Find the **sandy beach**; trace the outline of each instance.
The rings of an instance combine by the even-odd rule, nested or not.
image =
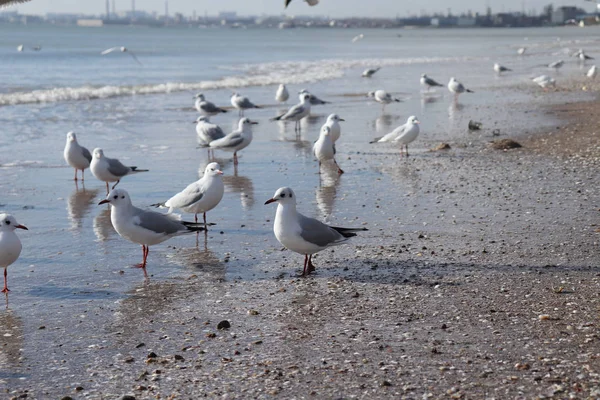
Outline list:
[[[364,202],[350,208],[372,207],[375,223],[352,244],[317,254],[315,275],[298,279],[302,258],[260,235],[255,239],[265,243],[260,252],[247,240],[232,254],[213,254],[209,249],[170,246],[167,260],[155,258],[154,273],[161,262],[177,266],[179,273],[141,281],[123,297],[97,284],[68,307],[36,320],[22,318],[10,311],[1,313],[0,336],[4,369],[0,377],[5,398],[180,399],[206,398],[435,399],[600,398],[600,338],[598,334],[600,235],[600,154],[598,100],[547,106],[534,111],[560,119],[560,124],[537,131],[501,133],[497,138],[485,121],[483,131],[468,133],[474,139],[449,140],[450,150],[422,151],[404,160],[392,151],[371,150],[346,153],[339,163],[360,176],[364,164],[379,167],[396,185],[394,191],[374,180],[358,184]],[[574,81],[559,87],[566,92],[598,90],[587,81]],[[524,146],[506,151],[494,149],[489,142],[510,138]],[[232,232],[211,232],[208,242],[231,240]],[[273,221],[267,217],[256,230],[269,232]],[[316,193],[331,208],[326,187]],[[109,272],[126,277],[139,272],[128,269]],[[345,208],[344,193],[337,193],[337,205]],[[99,307],[94,298],[115,299]],[[363,223],[358,215],[346,225]],[[106,274],[98,264],[93,274]]]

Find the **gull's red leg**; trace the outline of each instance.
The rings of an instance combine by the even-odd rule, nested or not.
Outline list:
[[[77,170],[75,167],[75,173],[74,180],[77,181],[78,180],[77,175]]]
[[[307,274],[307,267],[308,259],[308,255],[305,255],[304,265],[303,274],[300,276],[306,276]]]
[[[316,269],[312,262],[312,255],[310,255],[308,259],[308,274],[316,270]]]
[[[7,286],[7,268],[4,268],[4,287],[1,292],[4,293],[10,292]]]

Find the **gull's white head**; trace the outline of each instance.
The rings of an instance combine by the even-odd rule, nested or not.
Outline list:
[[[252,126],[250,125],[257,125],[258,123],[259,122],[252,121],[248,118],[246,117],[239,120],[239,129],[243,130],[244,129],[248,129]]]
[[[105,200],[100,201],[98,204],[99,205],[110,203],[114,207],[131,206],[131,201],[130,197],[128,193],[125,189],[118,188],[112,190],[107,196]]]
[[[312,96],[308,93],[304,93],[303,95],[302,93],[302,98],[303,102],[309,102],[311,97]]]
[[[500,64],[496,62],[495,64],[494,62],[494,68],[499,68],[500,66]]]
[[[205,95],[204,97],[203,93],[199,93],[193,98],[201,99],[199,100],[204,101],[205,99]]]
[[[211,177],[223,175],[223,173],[220,169],[220,165],[216,162],[212,162],[207,165],[205,169],[204,176],[211,176]]]
[[[129,50],[127,48],[122,46],[120,49],[121,52],[126,52]]]
[[[237,92],[233,92],[232,95],[232,97],[238,97],[241,95]]]
[[[455,77],[451,77],[450,80],[450,82],[456,82],[456,81]]]
[[[199,116],[194,123],[196,124],[202,122],[210,122],[209,117],[207,116]]]
[[[93,151],[93,158],[100,159],[105,156],[104,155],[103,150],[100,148],[95,148]]]
[[[412,124],[420,124],[420,122],[417,118],[416,116],[411,116],[407,119],[407,123]]]
[[[345,121],[345,120],[341,118],[336,114],[330,114],[327,119],[327,122],[334,122]]]
[[[307,89],[303,89],[297,93],[302,94],[309,93]]]
[[[427,75],[425,74],[421,74],[422,79],[423,78],[427,78]]]
[[[291,204],[295,205],[296,203],[295,195],[292,189],[288,187],[282,187],[277,190],[272,198],[266,201],[264,205],[276,202],[283,205],[286,204]]]
[[[18,224],[15,218],[15,217],[10,214],[2,213],[0,213],[0,231],[13,231],[18,228],[20,229],[29,230],[25,226]]]
[[[367,97],[375,97],[375,91],[370,91],[367,93]]]
[[[72,131],[71,131],[67,133],[67,140],[70,142],[75,142],[77,141],[76,134]]]
[[[286,85],[284,84],[280,84],[279,87],[279,89],[283,89],[282,90],[286,88]]]

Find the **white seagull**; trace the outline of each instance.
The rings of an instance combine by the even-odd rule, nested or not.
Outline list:
[[[332,102],[326,101],[325,101],[312,94],[307,90],[306,89],[302,89],[302,90],[298,92],[300,101],[302,102],[303,100],[303,95],[307,93],[310,97],[310,102],[311,106],[318,105],[330,104]]]
[[[127,53],[131,55],[132,57],[138,64],[143,65],[138,59],[132,51],[123,46],[116,46],[118,47],[113,47],[105,50],[100,53],[102,55],[106,55],[115,51],[119,51],[123,53]]]
[[[410,116],[405,124],[397,128],[393,131],[380,138],[376,139],[369,143],[381,143],[385,142],[400,143],[400,151],[401,157],[403,154],[403,146],[406,150],[406,155],[408,158],[408,145],[416,139],[419,134],[420,130],[419,126],[420,122],[416,116]]]
[[[593,79],[596,77],[597,73],[597,69],[596,65],[594,65],[587,71],[586,76],[589,78]]]
[[[385,109],[385,106],[393,102],[401,102],[401,100],[393,97],[388,93],[384,90],[375,90],[377,91],[372,91],[368,92],[367,97],[372,98],[377,102],[381,104],[382,104],[382,113]]]
[[[376,67],[378,68],[370,69],[372,68],[364,70],[362,74],[362,77],[370,78],[371,77],[377,72],[380,70],[380,67]]]
[[[108,194],[106,199],[99,202],[99,205],[111,203],[111,221],[114,228],[120,236],[132,242],[142,245],[143,251],[143,262],[135,266],[143,269],[144,274],[147,278],[146,266],[149,250],[149,246],[161,243],[173,237],[185,234],[205,230],[204,224],[195,223],[175,220],[168,216],[154,211],[146,211],[133,206],[129,195],[127,191],[123,189],[114,189]]]
[[[272,121],[276,120],[287,121],[295,121],[295,131],[300,131],[300,120],[309,115],[311,107],[310,100],[310,94],[306,93],[302,95],[302,102],[291,107],[287,112],[276,117],[271,119]]]
[[[500,63],[495,63],[493,67],[494,71],[498,74],[500,75],[503,72],[512,71],[512,69],[510,69],[499,64]]]
[[[524,55],[527,49],[526,47],[522,47],[517,50],[518,55]]]
[[[564,65],[564,61],[562,60],[561,60],[548,64],[548,68],[557,70],[563,66]]]
[[[310,6],[314,6],[318,4],[319,2],[319,0],[303,0]],[[287,8],[289,4],[290,4],[292,0],[285,0],[285,8]]]
[[[438,87],[443,87],[444,85],[427,76],[426,74],[422,74],[420,79],[420,83],[421,85],[426,87],[428,92],[432,87],[440,86]]]
[[[473,93],[473,91],[469,89],[465,88],[465,86],[461,83],[457,81],[454,77],[451,77],[449,82],[448,84],[448,88],[450,92],[454,93],[455,99],[457,98],[459,94],[466,92],[469,93]]]
[[[549,87],[551,86],[555,87],[556,83],[555,79],[547,75],[542,75],[531,79],[533,80],[532,81],[539,85],[541,87],[545,90]]]
[[[356,36],[352,39],[352,43],[354,43],[363,39],[364,38],[364,34],[360,33],[362,34],[360,34]]]
[[[217,125],[210,122],[209,117],[205,116],[200,116],[194,122],[196,125],[196,130],[198,142],[201,147],[208,147],[209,155],[210,157],[210,144],[211,142],[225,137],[225,134],[221,128],[221,127]]]
[[[74,180],[77,181],[77,170],[81,170],[81,180],[84,181],[84,170],[89,167],[92,160],[92,156],[88,149],[80,145],[77,141],[76,134],[72,131],[67,133],[67,138],[65,148],[63,153],[65,161],[72,167],[75,169],[75,173]]]
[[[319,163],[319,175],[321,172],[321,163],[332,160],[334,164],[337,167],[339,175],[345,172],[340,168],[335,159],[336,150],[334,143],[330,134],[331,130],[329,126],[323,125],[320,132],[320,136],[313,146],[313,152]]]
[[[222,177],[223,174],[218,163],[212,162],[207,165],[202,178],[190,184],[182,191],[178,193],[163,203],[155,204],[155,206],[164,207],[169,207],[168,213],[172,213],[176,209],[186,212],[195,214],[195,222],[198,223],[198,213],[203,213],[204,224],[206,224],[206,213],[216,207],[222,199],[224,192],[224,185]]]
[[[93,175],[99,180],[106,182],[107,194],[109,191],[109,182],[116,182],[111,189],[114,189],[123,177],[131,174],[149,171],[146,169],[142,170],[137,168],[136,166],[125,166],[117,159],[112,159],[104,156],[103,150],[100,147],[93,150],[93,157],[90,165],[90,169]]]
[[[240,117],[244,115],[244,110],[254,108],[261,108],[261,107],[254,104],[246,97],[245,96],[241,96],[239,93],[235,92],[234,94],[233,92],[231,99],[231,103],[234,108],[238,109]]]
[[[233,151],[234,165],[238,164],[237,152],[247,147],[252,142],[253,138],[252,130],[251,126],[259,123],[243,117],[239,122],[238,129],[222,138],[210,142],[209,146],[214,149],[218,149],[228,151]]]
[[[4,268],[4,286],[1,292],[6,294],[9,290],[7,284],[7,267],[14,263],[18,258],[22,249],[22,245],[18,237],[15,232],[16,228],[28,230],[25,226],[18,224],[16,220],[12,215],[4,213],[0,213],[0,267]]]
[[[315,219],[304,216],[296,210],[296,198],[292,189],[288,187],[282,187],[277,190],[272,198],[266,201],[265,205],[274,202],[278,203],[274,225],[274,233],[277,239],[284,247],[297,253],[305,255],[303,277],[309,274],[316,269],[312,263],[312,255],[329,247],[346,243],[350,237],[356,236],[356,231],[367,231],[367,228],[342,228],[329,226]]]
[[[284,84],[280,84],[276,92],[275,99],[277,102],[282,103],[286,103],[289,98],[289,93],[285,85]]]
[[[330,131],[330,137],[334,144],[340,138],[341,134],[341,127],[339,123],[341,121],[346,121],[338,116],[340,115],[334,114],[330,114],[327,119],[325,124],[322,126],[326,126],[329,127]]]
[[[199,93],[194,97],[195,101],[195,107],[199,113],[205,116],[211,116],[227,112],[227,110],[216,106],[211,102],[207,101],[202,93]]]

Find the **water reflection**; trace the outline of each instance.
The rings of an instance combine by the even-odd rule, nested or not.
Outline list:
[[[116,234],[111,222],[110,215],[110,209],[108,205],[107,208],[103,209],[94,217],[93,224],[93,229],[96,236],[98,240],[103,242],[108,240],[112,236]]]
[[[464,109],[464,105],[460,103],[459,103],[457,99],[454,99],[450,104],[448,108],[448,113],[450,121],[454,121],[460,116],[460,112]]]
[[[223,180],[226,188],[226,192],[239,193],[242,206],[244,210],[248,210],[253,206],[255,201],[254,196],[254,188],[253,183],[251,179],[247,177],[238,175],[236,168],[233,175],[224,175]]]
[[[71,229],[74,230],[81,227],[83,217],[89,212],[89,208],[94,204],[94,198],[98,195],[99,189],[86,190],[84,185],[80,190],[76,183],[76,188],[70,195],[67,200],[67,209],[69,221],[71,222]]]
[[[167,255],[167,259],[174,264],[190,269],[204,281],[225,281],[225,266],[220,260],[215,253],[207,248],[207,242],[204,240],[204,245],[199,247],[185,248],[181,248]],[[200,234],[200,238],[206,238],[207,235]]]
[[[385,134],[390,132],[393,130],[392,127],[395,121],[399,120],[399,117],[388,114],[381,114],[375,121],[374,125],[377,133]]]
[[[424,93],[421,97],[420,104],[421,102],[421,111],[424,112],[427,107],[432,104],[438,102],[441,98],[442,100],[442,95],[438,94],[426,94]]]
[[[333,165],[324,165],[322,167],[322,172],[320,175],[320,185],[316,192],[316,197],[317,205],[321,213],[327,220],[332,216],[333,208],[337,193],[337,187],[339,184],[341,176]]]
[[[23,347],[24,337],[23,320],[12,311],[8,310],[0,313],[0,369],[10,368],[18,365],[21,356],[21,352]]]

